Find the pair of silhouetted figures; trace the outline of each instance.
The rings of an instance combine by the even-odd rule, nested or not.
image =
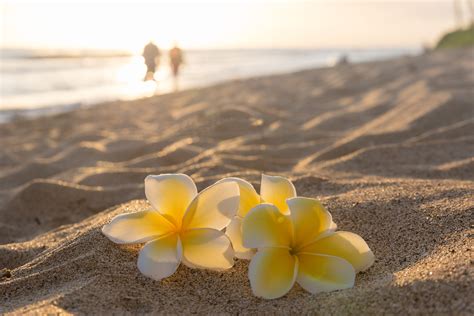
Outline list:
[[[153,42],[149,42],[144,48],[142,56],[144,57],[144,60],[147,67],[147,72],[144,79],[145,81],[150,80],[154,80],[154,74],[159,64],[161,54],[159,49]],[[175,90],[177,90],[177,80],[179,73],[179,69],[183,62],[183,54],[181,49],[177,45],[173,45],[175,46],[169,51],[169,59],[175,86]]]

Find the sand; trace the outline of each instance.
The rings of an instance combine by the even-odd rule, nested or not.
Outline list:
[[[440,52],[425,56],[400,58],[389,61],[351,65],[229,82],[210,87],[133,101],[109,103],[56,116],[13,122],[0,126],[0,313],[72,313],[79,314],[140,313],[234,313],[389,314],[443,314],[472,315],[474,311],[473,257],[474,177],[474,55],[473,49]],[[239,260],[233,269],[221,273],[180,267],[175,275],[160,282],[143,277],[136,268],[138,246],[117,246],[100,234],[100,227],[117,214],[146,209],[142,181],[147,174],[182,172],[192,176],[200,189],[225,176],[245,177],[258,188],[261,172],[284,175],[293,180],[299,194],[321,199],[341,229],[362,235],[376,255],[376,262],[369,270],[358,275],[353,289],[313,296],[296,286],[283,298],[269,301],[253,297],[247,279],[247,261]]]

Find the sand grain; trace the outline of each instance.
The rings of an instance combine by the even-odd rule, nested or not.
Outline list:
[[[304,71],[292,74],[249,79],[135,101],[110,103],[61,115],[0,125],[0,313],[76,313],[80,314],[139,313],[223,313],[410,314],[474,314],[474,288],[472,262],[474,200],[474,50],[458,50],[380,62]],[[143,277],[136,268],[138,246],[117,246],[103,236],[99,229],[115,215],[149,208],[143,193],[143,179],[146,174],[183,172],[193,176],[200,190],[224,176],[243,176],[257,187],[261,172],[286,175],[294,181],[299,195],[320,198],[331,212],[340,229],[358,233],[368,242],[376,256],[376,262],[369,270],[358,275],[354,289],[316,295],[308,294],[297,286],[282,299],[267,301],[252,296],[247,278],[247,261],[237,261],[235,268],[222,273],[180,267],[174,276],[160,282]]]

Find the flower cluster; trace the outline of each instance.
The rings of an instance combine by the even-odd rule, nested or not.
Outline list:
[[[234,257],[251,260],[248,275],[253,293],[257,296],[269,299],[277,298],[286,294],[296,282],[307,291],[314,293],[350,288],[354,285],[355,274],[370,267],[374,261],[374,255],[364,240],[354,233],[338,231],[330,213],[316,199],[297,197],[293,183],[283,177],[262,175],[260,196],[251,184],[241,178],[225,178],[199,193],[192,179],[185,174],[165,174],[156,176],[150,175],[145,180],[145,195],[154,209],[115,216],[111,222],[103,227],[102,232],[113,242],[121,244],[146,243],[138,255],[138,269],[145,275],[158,281],[173,274],[181,262],[191,268],[202,268],[216,270],[224,270],[233,267]]]

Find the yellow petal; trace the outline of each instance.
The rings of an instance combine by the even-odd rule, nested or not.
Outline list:
[[[231,268],[233,265],[233,257],[234,255],[230,241],[223,232],[213,229],[191,229],[182,234],[183,258],[183,263],[193,268],[196,267],[217,270],[223,270]]]
[[[155,239],[162,235],[169,233],[173,230],[173,225],[156,211],[141,211],[133,213],[123,214],[114,217],[110,223],[103,226],[102,230],[103,234],[109,238],[112,241],[119,244],[140,243]]]
[[[235,182],[238,184],[240,192],[240,202],[239,209],[237,215],[243,218],[248,212],[252,208],[260,203],[260,197],[257,193],[252,185],[248,182],[242,179],[233,177],[225,178],[216,183],[227,182]]]
[[[148,200],[154,208],[177,226],[180,225],[185,211],[197,194],[197,190],[193,181],[189,176],[182,174],[164,174],[160,175],[150,175],[145,178],[145,194]]]
[[[244,247],[249,248],[276,247],[289,247],[292,241],[291,228],[291,223],[288,217],[284,215],[272,204],[260,204],[252,209],[243,220],[242,224],[243,242]]]
[[[288,214],[288,207],[286,203],[286,200],[293,197],[296,197],[296,191],[294,185],[287,179],[283,177],[277,176],[270,176],[262,174],[260,194],[263,202],[274,204],[283,214]]]
[[[251,259],[255,252],[253,249],[249,249],[244,247],[242,243],[242,219],[239,217],[234,217],[229,224],[226,229],[226,234],[229,238],[232,244],[235,253],[235,257],[242,259]]]
[[[268,299],[272,299],[280,297],[286,294],[293,286],[297,275],[298,267],[298,259],[289,253],[288,249],[280,248],[266,248],[264,249],[260,249],[252,259],[249,265],[249,278],[252,290],[255,296],[262,297]]]
[[[181,261],[182,253],[181,243],[177,234],[170,234],[160,238],[146,243],[139,253],[137,266],[141,273],[153,279],[158,280],[165,278],[171,275],[175,272]]]
[[[227,226],[238,210],[239,204],[239,186],[234,182],[225,182],[221,183],[217,183],[200,192],[198,196],[192,201],[183,218],[183,229],[210,228],[221,230]]]
[[[291,217],[294,229],[295,243],[295,247],[302,246],[313,241],[318,235],[331,228],[332,222],[332,215],[323,207],[319,201],[314,199],[301,197],[297,197],[288,200],[287,203],[291,212]]]
[[[362,271],[371,266],[374,262],[374,255],[366,243],[359,235],[350,232],[340,231],[318,240],[304,248],[300,251],[305,252],[323,254],[340,257],[352,264],[356,272]]]
[[[299,260],[299,267],[297,281],[305,290],[312,293],[327,292],[336,290],[345,289],[353,287],[355,279],[355,271],[351,264],[342,258],[324,255],[308,254],[300,254],[297,255]]]

